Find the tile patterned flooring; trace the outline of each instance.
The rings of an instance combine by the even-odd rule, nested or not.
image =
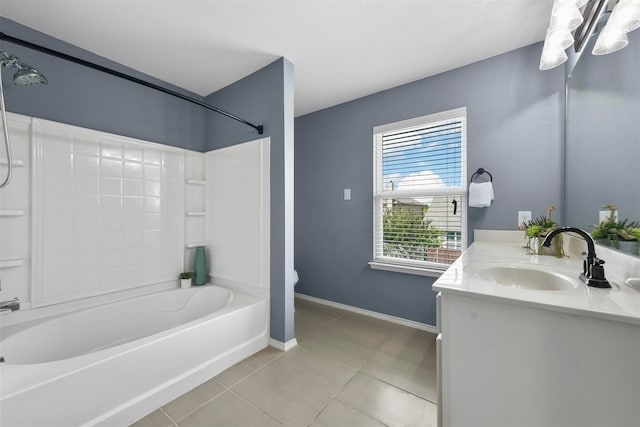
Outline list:
[[[295,327],[298,346],[285,354],[269,347],[242,361],[200,386],[192,390],[135,423],[133,427],[254,426],[311,426],[315,427],[398,426],[436,426],[436,355],[434,334],[406,327],[296,298]]]

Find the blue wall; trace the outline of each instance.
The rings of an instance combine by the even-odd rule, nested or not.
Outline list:
[[[271,182],[270,274],[271,296],[271,337],[285,343],[294,337],[293,322],[293,285],[292,280],[293,260],[293,64],[282,58],[258,71],[208,96],[206,101],[231,113],[238,115],[255,124],[264,126],[264,135],[259,135],[255,130],[242,124],[212,113],[207,113],[207,151],[269,136],[271,140],[270,178]]]
[[[560,207],[562,187],[564,108],[564,72],[562,68],[544,72],[537,70],[542,45],[536,44],[438,75],[300,117],[296,119],[295,176],[295,260],[301,279],[296,291],[324,299],[425,323],[435,326],[435,293],[431,290],[432,278],[369,269],[367,262],[372,259],[373,153],[372,131],[375,126],[464,106],[468,115],[468,177],[480,166],[492,172],[496,199],[489,209],[468,209],[469,244],[474,229],[516,229],[518,210],[532,210],[535,215],[543,215],[549,203]],[[352,188],[352,201],[343,201],[343,188]]]
[[[496,200],[490,209],[469,209],[469,232],[476,228],[515,229],[517,210],[532,210],[535,215],[543,215],[548,204],[560,205],[562,191],[564,76],[561,68],[546,72],[537,71],[541,45],[533,45],[490,59],[311,114],[296,119],[295,256],[301,279],[298,292],[430,324],[435,324],[434,296],[430,286],[432,279],[398,273],[370,270],[367,263],[372,258],[372,127],[462,106],[468,108],[468,174],[482,166],[494,175]],[[50,81],[50,85],[20,89],[6,84],[7,107],[10,111],[199,151],[204,151],[258,138],[255,130],[170,96],[81,66],[4,42],[1,46],[42,71]],[[271,178],[271,229],[272,337],[285,342],[293,337],[292,291],[289,286],[293,255],[292,205],[293,167],[293,65],[283,58],[249,76],[207,97],[205,101],[263,126],[272,143]],[[178,91],[185,91],[1,17],[0,31],[74,55]],[[352,188],[352,201],[342,201],[342,188]],[[10,81],[9,70],[5,70],[5,82]]]
[[[8,111],[116,134],[204,152],[205,144],[205,112],[203,108],[163,93],[114,76],[7,42],[0,42],[1,47],[42,72],[50,83],[33,87],[16,87],[11,83],[14,70],[3,68],[6,107]],[[6,34],[96,63],[201,100],[199,96],[106,59],[0,16],[0,30]]]
[[[566,177],[566,213],[567,223],[592,231],[591,225],[598,222],[598,214],[605,204],[615,204],[620,212],[619,219],[640,220],[640,77],[640,30],[628,33],[629,45],[618,52],[600,56],[592,55],[591,51],[597,37],[592,37],[587,45],[568,82]]]

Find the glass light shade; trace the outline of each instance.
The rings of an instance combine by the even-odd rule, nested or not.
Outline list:
[[[581,8],[589,1],[587,0],[556,0],[556,3],[568,4],[578,6],[576,7]]]
[[[610,26],[607,24],[603,29],[597,39],[592,52],[595,55],[602,55],[615,52],[625,47],[628,43],[628,39],[625,32]]]
[[[640,27],[640,0],[625,1],[623,0],[616,5],[606,26],[612,25],[627,33]]]
[[[556,45],[555,46],[545,41],[541,57],[539,68],[541,70],[548,70],[556,67],[560,65],[565,62],[568,58],[567,54],[560,46]]]
[[[556,1],[553,6],[551,18],[549,27],[553,29],[559,29],[563,28],[573,32],[583,21],[583,17],[579,9],[575,4],[567,3],[560,1]]]
[[[564,28],[559,29],[557,28],[549,28],[546,34],[545,43],[549,43],[553,46],[560,46],[563,50],[567,48],[572,45],[574,41],[573,37],[571,33],[568,29]]]

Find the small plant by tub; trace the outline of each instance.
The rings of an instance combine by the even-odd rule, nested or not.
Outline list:
[[[604,207],[610,211],[609,216],[597,225],[591,225],[595,229],[591,234],[593,238],[602,244],[616,248],[634,254],[638,254],[638,248],[640,240],[640,221],[629,221],[627,218],[619,222],[616,218],[617,205],[605,205]]]
[[[548,213],[547,217],[541,217],[533,219],[525,223],[520,227],[524,229],[527,242],[526,248],[533,254],[540,255],[546,254],[560,257],[564,256],[563,242],[562,235],[555,236],[552,242],[552,248],[544,248],[541,244],[544,239],[550,232],[559,227],[551,218],[552,211],[555,210],[555,205],[548,206]]]
[[[191,286],[191,282],[193,277],[193,273],[191,272],[181,272],[179,276],[181,287],[182,288],[188,288]]]

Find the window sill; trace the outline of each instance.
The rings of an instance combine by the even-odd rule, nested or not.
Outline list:
[[[382,270],[402,273],[426,276],[431,277],[440,277],[446,269],[444,267],[440,269],[436,268],[417,267],[399,264],[386,263],[377,261],[372,261],[368,263],[371,269]]]

